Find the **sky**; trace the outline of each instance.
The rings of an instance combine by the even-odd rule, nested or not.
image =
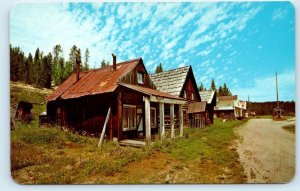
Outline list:
[[[57,43],[62,46],[65,59],[67,59],[71,48],[74,44],[84,52],[87,47],[90,52],[90,67],[98,68],[103,59],[112,62],[111,53],[116,53],[118,62],[141,57],[149,73],[153,73],[158,64],[162,63],[164,70],[172,69],[184,66],[191,65],[198,85],[202,82],[206,88],[210,88],[211,80],[214,79],[217,87],[225,83],[233,95],[238,95],[239,99],[254,101],[260,102],[276,100],[275,72],[278,72],[279,99],[285,101],[295,100],[295,33],[294,6],[288,2],[214,2],[212,3],[21,3],[12,8],[10,15],[10,43],[14,46],[18,46],[27,54],[34,53],[37,47],[46,53],[51,52]]]

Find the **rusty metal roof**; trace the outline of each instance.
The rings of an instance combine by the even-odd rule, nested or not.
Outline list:
[[[76,83],[76,74],[73,74],[56,89],[46,100],[47,102],[55,100],[59,98],[64,99],[76,98],[88,95],[93,95],[103,93],[113,92],[117,88],[118,84],[117,84],[120,78],[130,72],[139,62],[143,62],[141,58],[136,59],[123,62],[117,64],[117,70],[112,72],[112,65],[103,68],[95,69],[83,72],[80,72],[80,79]]]
[[[203,91],[199,91],[200,97],[201,97],[201,101],[205,101],[209,104],[211,103],[215,94],[215,91],[213,90],[205,90]]]
[[[194,102],[189,104],[188,107],[188,113],[196,113],[205,112],[206,108],[206,101],[202,101],[200,102]]]
[[[170,94],[168,93],[162,92],[158,90],[148,88],[140,86],[138,86],[130,84],[123,83],[119,83],[119,85],[123,86],[128,88],[142,93],[147,95],[151,95],[161,97],[167,98],[180,100],[184,100],[184,99]]]
[[[190,68],[190,66],[186,66],[184,67],[183,67],[159,73],[151,74],[150,76],[153,82],[156,86],[158,90],[177,96],[180,96],[181,91],[186,80],[187,75]]]

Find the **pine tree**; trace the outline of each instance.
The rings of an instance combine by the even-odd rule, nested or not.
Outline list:
[[[61,74],[63,73],[62,68],[60,64],[60,60],[62,57],[62,50],[61,45],[57,44],[59,45],[55,45],[53,49],[53,56],[52,73],[52,78],[54,82],[55,85],[59,85],[61,82],[62,76]]]
[[[74,46],[70,49],[69,60],[72,64],[73,68],[73,72],[76,72],[76,59],[78,52],[77,47],[76,45],[72,45]]]
[[[62,80],[64,81],[65,80],[73,73],[73,65],[72,61],[67,61],[65,65],[65,67],[63,71],[64,71]]]
[[[24,54],[20,49],[20,53],[19,51],[17,56],[18,58],[18,67],[19,65],[18,70],[17,79],[22,82],[25,82],[25,76],[24,76],[26,68],[25,67],[25,60],[26,62]]]
[[[66,78],[64,76],[65,70],[64,72],[65,68],[65,65],[64,58],[61,57],[59,60],[58,69],[58,79],[57,81],[58,85],[62,83]]]
[[[35,54],[33,64],[33,85],[35,86],[39,86],[39,82],[41,73],[41,67],[40,52],[38,47],[35,52]]]
[[[223,85],[223,95],[226,96],[231,96],[232,94],[228,88],[227,87],[225,82]]]
[[[29,64],[29,77],[28,82],[29,84],[33,84],[34,82],[34,74],[35,76],[34,65],[33,58],[31,53],[30,52],[28,57],[27,60]]]
[[[29,82],[30,68],[29,59],[29,55],[28,58],[25,58],[24,66],[23,81],[23,82],[28,84]]]
[[[199,91],[204,91],[204,87],[202,81],[199,87]]]
[[[109,61],[106,61],[103,59],[100,64],[102,69],[104,67],[105,67],[110,65]]]
[[[19,47],[15,47],[13,48],[10,44],[10,70],[11,74],[10,76],[10,80],[14,81],[23,80],[21,79],[22,77],[24,68],[23,68],[25,60],[25,58],[24,54]]]
[[[216,90],[215,82],[213,78],[212,80],[210,90]]]
[[[44,62],[43,65],[44,63],[44,79],[43,83],[44,81],[43,87],[48,88],[52,87],[51,86],[52,78],[52,55],[50,52],[48,55],[43,58]]]
[[[89,70],[89,64],[88,63],[89,59],[90,55],[89,57],[89,52],[88,47],[85,52],[85,60],[84,64],[83,71],[85,71]]]
[[[163,68],[161,62],[156,68],[155,73],[159,73],[163,72]]]
[[[217,95],[220,96],[224,96],[224,94],[222,86],[219,86],[219,88],[217,92]]]

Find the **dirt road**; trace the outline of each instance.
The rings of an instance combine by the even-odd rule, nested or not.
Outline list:
[[[237,150],[239,154],[241,162],[247,175],[247,183],[278,183],[289,182],[293,178],[295,171],[295,134],[294,134],[283,129],[282,126],[289,124],[295,124],[295,119],[291,119],[286,121],[274,121],[271,119],[251,119],[243,126],[236,129],[236,131],[240,137],[238,144]]]

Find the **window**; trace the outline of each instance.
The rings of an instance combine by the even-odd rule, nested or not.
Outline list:
[[[136,129],[136,106],[130,105],[123,105],[123,130],[132,130]]]
[[[139,84],[144,84],[144,74],[140,73],[137,73],[137,79]]]
[[[184,90],[184,98],[187,98],[186,90]]]
[[[194,93],[191,93],[191,100],[194,100]]]
[[[150,120],[151,128],[156,128],[156,108],[152,107],[151,106],[150,115]]]

